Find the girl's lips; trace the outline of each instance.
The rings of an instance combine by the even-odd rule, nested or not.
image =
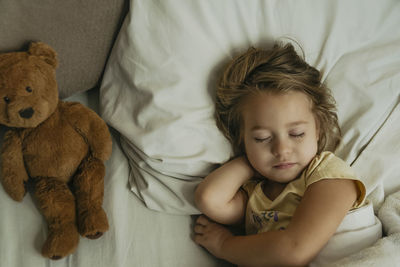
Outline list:
[[[276,165],[274,165],[274,168],[281,169],[287,169],[292,167],[296,164],[294,163],[290,163],[290,162],[288,163],[280,163]]]

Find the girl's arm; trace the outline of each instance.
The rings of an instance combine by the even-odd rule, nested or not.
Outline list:
[[[234,236],[227,230],[221,226],[208,220],[204,217],[200,217],[195,227],[195,242],[203,246],[217,257],[224,259],[235,264],[247,266],[279,266],[284,265],[303,266],[308,264],[319,252],[335,232],[337,228],[357,198],[357,191],[355,183],[351,180],[334,179],[336,180],[323,180],[315,183],[307,189],[301,202],[296,210],[291,222],[286,230],[265,232],[256,235],[242,236]]]
[[[210,218],[222,224],[233,224],[241,222],[246,208],[247,195],[239,188],[255,174],[252,168],[245,157],[239,157],[228,162],[208,175],[198,186],[195,193],[195,202],[200,211]]]

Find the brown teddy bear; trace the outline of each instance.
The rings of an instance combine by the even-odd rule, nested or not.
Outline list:
[[[111,153],[111,138],[106,124],[95,112],[78,103],[59,101],[55,72],[58,63],[56,52],[49,46],[43,43],[31,43],[28,52],[13,52],[0,54],[0,123],[10,128],[5,134],[2,148],[1,181],[6,192],[16,201],[21,201],[26,193],[25,184],[30,178],[34,187],[33,193],[48,224],[48,236],[42,248],[42,254],[52,259],[58,259],[74,252],[79,242],[79,234],[91,239],[99,238],[109,228],[106,214],[102,207],[104,188],[105,167],[103,162],[108,159]]]

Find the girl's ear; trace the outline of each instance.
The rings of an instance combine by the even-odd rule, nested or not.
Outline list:
[[[57,68],[58,64],[57,54],[53,48],[46,44],[41,42],[35,42],[31,43],[28,50],[28,54],[39,57],[40,58],[48,64],[55,68]]]

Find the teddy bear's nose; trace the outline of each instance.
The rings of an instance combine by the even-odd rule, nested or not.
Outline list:
[[[34,113],[34,110],[31,108],[26,108],[28,109],[24,109],[19,111],[19,115],[23,118],[27,119],[31,118]]]

